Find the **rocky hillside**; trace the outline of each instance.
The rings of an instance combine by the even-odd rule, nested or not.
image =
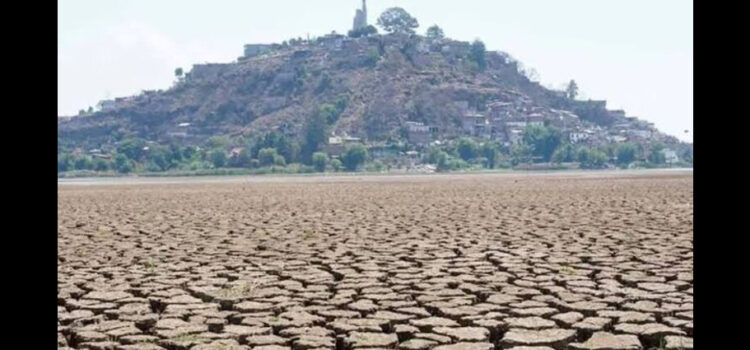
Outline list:
[[[668,143],[678,141],[656,131],[650,123],[626,117],[624,111],[608,111],[604,101],[578,101],[569,99],[561,92],[547,89],[527,78],[514,60],[503,52],[487,52],[482,64],[478,65],[470,43],[445,39],[435,40],[416,35],[393,34],[354,38],[332,34],[312,40],[272,45],[246,45],[246,55],[231,63],[194,65],[174,86],[164,91],[148,91],[136,96],[114,99],[97,112],[81,116],[58,118],[58,142],[65,147],[100,148],[115,144],[124,137],[137,137],[158,142],[200,145],[214,135],[251,136],[275,130],[300,139],[305,119],[317,112],[324,105],[336,106],[334,115],[329,119],[331,134],[357,137],[370,142],[403,137],[406,123],[429,126],[431,140],[450,140],[465,133],[512,142],[511,123],[497,124],[499,119],[529,121],[536,117],[547,123],[570,119],[564,126],[568,134],[588,132],[590,139],[613,137],[653,139]],[[473,130],[465,118],[485,116],[486,130]]]

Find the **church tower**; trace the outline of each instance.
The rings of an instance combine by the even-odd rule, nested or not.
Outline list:
[[[366,0],[362,0],[362,9],[358,9],[356,12],[354,20],[353,29],[354,30],[360,29],[366,27],[367,27],[367,13]]]

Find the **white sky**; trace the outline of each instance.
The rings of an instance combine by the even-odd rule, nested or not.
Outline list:
[[[575,79],[584,98],[607,99],[609,109],[623,108],[629,114],[654,122],[659,129],[692,143],[693,119],[693,8],[690,0],[381,0],[368,0],[369,22],[373,24],[380,13],[388,7],[401,6],[419,20],[421,33],[433,23],[441,26],[448,37],[467,41],[479,38],[485,42],[488,49],[507,52],[538,72],[544,86],[560,87],[571,79]],[[295,37],[318,36],[335,31],[344,34],[350,29],[356,9],[362,4],[359,0],[58,0],[58,115],[72,115],[102,99],[132,95],[144,90],[168,88],[174,79],[174,69],[182,66],[187,72],[194,63],[233,61],[243,53],[243,44],[280,42]]]

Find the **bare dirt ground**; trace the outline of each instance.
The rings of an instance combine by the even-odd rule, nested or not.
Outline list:
[[[693,323],[693,173],[657,172],[624,174],[521,176],[488,175],[310,178],[150,184],[58,185],[58,347],[81,349],[305,349],[537,349],[692,349]]]

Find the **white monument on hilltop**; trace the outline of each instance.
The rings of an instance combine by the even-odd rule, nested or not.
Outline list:
[[[361,29],[362,28],[367,27],[367,13],[366,0],[362,0],[362,9],[358,9],[356,10],[356,14],[354,19],[353,30]]]

